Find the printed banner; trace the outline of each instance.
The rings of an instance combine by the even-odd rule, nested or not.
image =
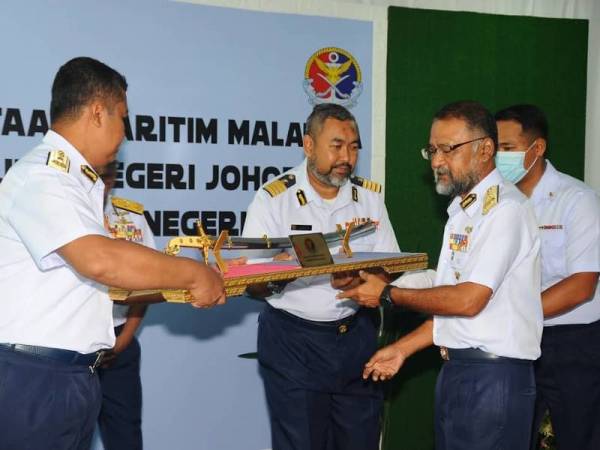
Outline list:
[[[233,236],[241,234],[247,206],[260,185],[303,160],[302,138],[306,118],[314,104],[331,101],[347,105],[356,116],[360,127],[362,147],[356,174],[370,177],[372,23],[368,22],[296,15],[254,12],[156,0],[141,2],[111,0],[102,2],[68,0],[49,2],[23,0],[0,3],[0,26],[5,37],[0,84],[0,180],[18,158],[39,143],[49,126],[50,83],[60,65],[76,56],[92,56],[125,74],[128,82],[129,115],[126,128],[127,138],[120,151],[116,195],[140,202],[159,246],[164,246],[171,236],[196,233],[195,222],[200,220],[206,232],[214,235],[227,228]],[[262,385],[256,360],[237,358],[241,354],[255,351],[257,316],[263,304],[238,296],[223,307],[205,311],[182,305],[157,305],[150,308],[140,334],[144,399],[143,426],[146,449],[264,449],[270,447],[270,434]]]

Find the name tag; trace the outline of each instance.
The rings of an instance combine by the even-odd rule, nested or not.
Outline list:
[[[296,231],[312,231],[312,225],[298,224],[292,224],[291,226],[291,230]]]
[[[547,225],[540,225],[539,228],[541,230],[561,230],[563,229],[563,225],[559,224],[551,224]]]

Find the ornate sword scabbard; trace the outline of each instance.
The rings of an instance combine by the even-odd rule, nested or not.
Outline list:
[[[213,254],[217,265],[219,269],[223,274],[227,273],[228,269],[228,265],[221,255],[220,251],[223,245],[227,241],[228,243],[232,242],[230,240],[229,234],[227,230],[222,230],[217,239],[214,243],[213,250]]]
[[[354,222],[350,222],[346,224],[346,226],[345,233],[342,242],[342,247],[344,254],[349,258],[353,257],[352,256],[352,251],[349,244],[350,239],[352,232],[354,228]]]
[[[205,264],[209,264],[209,259],[210,251],[212,250],[215,261],[220,271],[225,274],[228,270],[228,265],[222,257],[220,251],[224,244],[231,246],[231,240],[227,230],[222,230],[219,236],[215,241],[205,232],[199,220],[195,223],[198,231],[198,236],[177,237],[170,240],[167,245],[164,252],[168,255],[173,256],[179,254],[182,248],[196,248],[201,251]]]

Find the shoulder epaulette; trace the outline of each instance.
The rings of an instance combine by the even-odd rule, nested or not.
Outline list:
[[[382,186],[378,183],[358,176],[351,176],[350,179],[351,183],[377,193],[381,193]]]
[[[142,204],[134,201],[122,198],[116,197],[112,197],[111,202],[113,207],[121,209],[138,214],[143,214],[144,208]]]
[[[68,157],[63,150],[53,150],[48,153],[46,164],[48,166],[64,172],[69,172],[70,165],[70,161]]]
[[[287,174],[264,186],[263,188],[272,198],[284,192],[289,188],[293,186],[296,182],[295,175],[291,174]]]
[[[483,204],[483,209],[482,214],[484,215],[488,213],[492,208],[498,204],[499,198],[499,185],[490,186],[486,191]]]

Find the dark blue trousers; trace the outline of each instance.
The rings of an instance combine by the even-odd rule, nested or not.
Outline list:
[[[259,317],[258,346],[258,356],[270,414],[273,450],[378,450],[381,410],[383,402],[383,396],[380,387],[372,382],[362,380],[363,366],[376,350],[376,333],[374,324],[366,311],[358,313],[345,332],[341,332],[337,327],[326,327],[315,325],[267,306]]]
[[[142,397],[142,391],[140,375],[140,345],[135,336],[131,343],[116,359],[110,367],[98,370],[102,393],[102,405],[98,421],[100,433],[105,450],[141,450],[143,447],[141,425]],[[115,328],[115,333],[118,337],[123,326]]]
[[[534,424],[534,443],[537,439],[537,432],[545,410],[549,409],[558,450],[600,450],[600,321],[591,324],[544,327],[542,342],[542,355],[535,365],[535,373],[537,385],[536,413]]]
[[[0,347],[0,450],[89,450],[96,420],[100,408],[101,394],[97,375],[91,373],[87,366],[69,365],[40,357],[17,352]]]
[[[452,360],[444,363],[436,384],[435,412],[436,450],[527,450],[529,445],[535,398],[535,383],[532,362],[511,362],[514,360]]]

